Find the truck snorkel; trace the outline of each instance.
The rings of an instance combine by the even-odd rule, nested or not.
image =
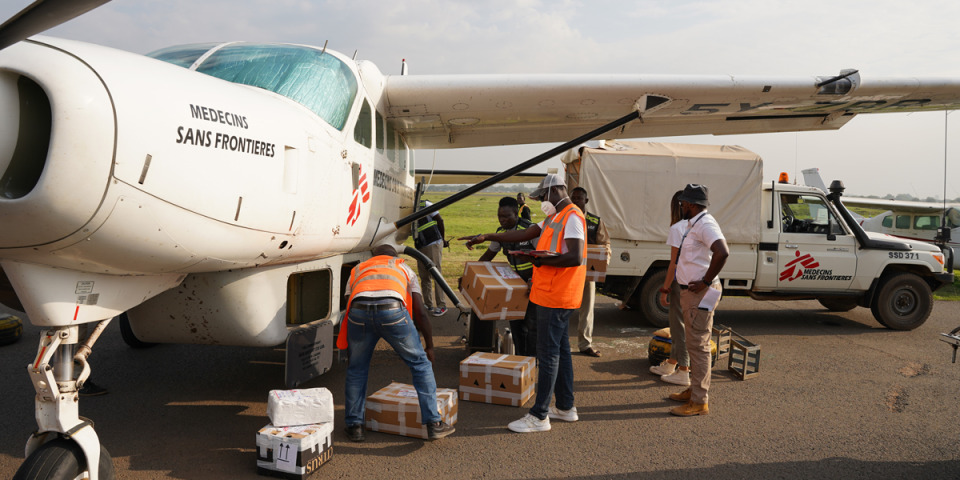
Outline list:
[[[871,239],[862,228],[843,204],[840,199],[845,189],[843,182],[839,180],[835,180],[830,183],[827,199],[832,202],[835,207],[850,228],[862,249],[875,249],[905,251],[912,248],[908,243],[895,241]]]

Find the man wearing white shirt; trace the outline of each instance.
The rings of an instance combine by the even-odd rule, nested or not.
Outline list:
[[[676,267],[676,279],[681,288],[680,303],[683,313],[687,347],[691,363],[691,386],[682,392],[669,395],[670,399],[686,403],[671,410],[671,414],[680,416],[708,415],[708,394],[711,373],[710,340],[713,323],[713,311],[715,304],[701,305],[708,289],[721,290],[718,274],[725,264],[729,251],[721,230],[715,219],[707,212],[708,200],[708,189],[705,185],[688,184],[679,198],[683,218],[688,221],[689,227],[680,244]]]

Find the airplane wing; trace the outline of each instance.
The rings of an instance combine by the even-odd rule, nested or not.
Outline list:
[[[767,77],[573,74],[569,75],[404,75],[386,77],[384,96],[390,120],[413,148],[453,148],[565,141],[626,114],[639,105],[643,117],[605,136],[609,138],[634,138],[702,134],[733,134],[838,129],[859,113],[886,113],[952,109],[960,106],[960,79],[903,77],[861,80],[856,71],[845,71],[834,77]]]
[[[478,183],[500,173],[500,172],[463,171],[451,170],[440,170],[418,169],[415,172],[415,178],[419,181],[420,178],[425,178],[430,185],[456,185],[465,184],[469,185]],[[518,174],[508,177],[497,183],[523,184],[538,184],[546,174],[542,173],[518,173]]]
[[[944,210],[944,204],[933,202],[920,202],[897,200],[880,199],[849,197],[844,196],[842,199],[843,205],[849,206],[887,210],[903,213],[908,213],[921,214],[925,213],[934,214],[941,214]],[[946,203],[947,208],[954,207],[958,206],[952,203]]]

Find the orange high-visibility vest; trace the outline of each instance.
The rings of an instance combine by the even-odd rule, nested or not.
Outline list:
[[[347,329],[350,306],[358,293],[373,291],[390,290],[399,293],[404,299],[406,307],[412,319],[413,315],[412,306],[412,297],[407,288],[409,279],[405,270],[401,266],[404,260],[391,256],[376,256],[358,265],[351,271],[349,282],[351,294],[337,340],[337,348],[343,350],[348,347]]]
[[[545,265],[535,267],[529,300],[538,305],[551,308],[578,309],[581,305],[586,275],[587,242],[584,238],[581,266],[573,267],[557,267]],[[537,244],[537,250],[545,250],[560,253],[564,235],[565,224],[570,215],[575,215],[584,226],[584,232],[586,232],[584,217],[580,209],[571,203],[561,211],[544,221],[542,231]]]

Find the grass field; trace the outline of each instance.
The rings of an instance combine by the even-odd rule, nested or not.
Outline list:
[[[440,213],[444,220],[447,238],[451,240],[449,249],[444,249],[441,270],[446,280],[455,289],[458,278],[462,275],[464,262],[477,260],[486,249],[486,244],[480,245],[471,250],[466,249],[463,241],[457,241],[456,238],[477,234],[494,232],[499,225],[497,218],[497,208],[499,200],[505,194],[495,193],[478,193],[444,209]],[[936,300],[960,300],[960,271],[954,275],[954,283],[940,289],[934,294]],[[539,202],[527,199],[535,223],[544,219],[539,207]],[[432,202],[436,202],[449,196],[449,193],[427,193],[424,198]],[[876,215],[883,212],[858,209],[857,213],[866,216]],[[505,257],[499,254],[495,261],[505,261]],[[410,237],[405,244],[412,246],[414,241]]]
[[[485,233],[494,233],[499,226],[497,218],[498,201],[505,194],[481,193],[469,197],[444,209],[440,213],[444,220],[446,237],[450,242],[450,248],[443,251],[441,270],[446,280],[455,289],[457,280],[463,274],[463,266],[466,261],[476,261],[485,252],[487,244],[478,245],[472,251],[466,248],[463,241],[457,241],[456,238]],[[543,216],[539,208],[539,202],[528,200],[534,222],[542,221]],[[424,195],[427,201],[436,202],[450,196],[448,193],[428,194]],[[501,253],[493,261],[507,261]],[[413,246],[412,236],[404,244]]]

